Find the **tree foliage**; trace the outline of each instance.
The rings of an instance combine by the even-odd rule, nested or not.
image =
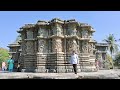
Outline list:
[[[9,52],[8,54],[9,51],[7,49],[1,48],[0,49],[0,67],[2,63],[2,61],[4,61],[8,60],[9,56]]]
[[[107,39],[102,40],[108,43],[109,45],[109,47],[108,47],[111,54],[111,59],[113,54],[118,52],[119,51],[119,47],[118,49],[119,45],[117,43],[116,45],[116,40],[113,34],[108,34],[110,35],[105,38]],[[113,60],[112,58],[111,61],[112,65],[114,68]]]
[[[110,35],[105,38],[107,39],[102,40],[108,43],[109,45],[109,50],[112,56],[113,53],[117,53],[119,49],[118,50],[119,45],[117,43],[116,45],[116,40],[113,34],[108,34]]]
[[[105,62],[106,65],[104,65],[108,68],[112,68],[113,66],[112,65],[113,61],[111,56],[108,54],[107,55]]]
[[[115,65],[118,66],[120,66],[120,51],[119,53],[115,55],[115,59],[114,62],[115,60]]]

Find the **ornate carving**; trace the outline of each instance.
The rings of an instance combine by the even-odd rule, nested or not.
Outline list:
[[[27,39],[33,39],[33,32],[31,31],[27,31]]]
[[[38,33],[38,35],[42,37],[46,37],[48,34],[48,30],[47,30],[42,27],[43,28],[39,28]]]
[[[84,53],[88,53],[88,46],[86,42],[83,42],[82,45],[82,52]]]
[[[76,26],[74,25],[69,25],[68,28],[68,34],[71,35],[76,35],[77,33]]]
[[[91,53],[92,55],[93,51],[93,44],[91,42],[89,45],[89,53]]]
[[[63,30],[62,31],[62,26],[57,24],[53,27],[53,35],[57,35],[57,36],[61,35]]]
[[[43,53],[45,46],[45,40],[39,40],[38,43],[38,51],[41,53]]]
[[[34,45],[35,49],[34,47],[35,52],[37,52],[37,42],[35,40]]]
[[[82,30],[82,38],[88,38],[88,31],[86,30]]]
[[[57,35],[61,35],[62,34],[61,29],[60,27],[57,27]]]
[[[25,55],[27,47],[25,43],[22,43],[22,53],[24,53]]]
[[[57,49],[57,52],[62,52],[62,43],[61,39],[54,39],[52,40],[53,46],[54,47],[52,47],[54,52],[56,52]]]
[[[27,53],[33,53],[33,42],[31,41],[27,41],[26,45],[27,43],[27,51],[26,49]]]
[[[68,48],[68,52],[72,52],[74,50],[77,52],[79,52],[79,46],[76,41],[77,40],[68,40],[67,42]]]
[[[72,51],[72,42],[73,41],[69,40],[67,41],[68,51],[68,52]]]
[[[72,35],[77,35],[77,31],[75,27],[73,31],[72,30]]]

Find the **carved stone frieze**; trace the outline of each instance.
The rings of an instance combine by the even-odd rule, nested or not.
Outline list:
[[[26,50],[27,53],[34,53],[34,46],[33,41],[27,41],[26,44],[27,49]]]
[[[53,48],[53,52],[57,52],[55,51],[60,52],[62,52],[62,43],[61,39],[55,38],[57,39],[53,39],[52,42],[53,47],[51,48]]]
[[[89,53],[92,54],[93,54],[93,43],[90,43],[89,46]]]
[[[82,44],[82,53],[88,53],[88,46],[87,42],[83,41]]]
[[[27,32],[27,39],[33,39],[33,31],[29,30]]]
[[[88,38],[88,31],[86,30],[82,30],[81,34],[82,32],[82,38]]]
[[[45,48],[46,43],[44,39],[40,39],[39,41],[38,39],[38,51],[39,53],[43,53]]]

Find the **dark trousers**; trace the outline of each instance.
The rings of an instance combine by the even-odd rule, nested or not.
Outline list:
[[[77,64],[73,64],[74,73],[77,74]]]
[[[21,72],[20,68],[17,68],[17,72]]]

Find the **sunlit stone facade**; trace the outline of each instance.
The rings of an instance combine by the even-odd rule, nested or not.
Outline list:
[[[96,51],[95,47],[96,41],[92,39],[92,33],[96,32],[94,30],[89,24],[77,22],[75,19],[67,20],[61,20],[57,18],[55,18],[49,21],[39,21],[35,24],[26,24],[17,31],[21,35],[21,39],[19,42],[20,47],[19,48],[21,49],[19,62],[21,63],[22,67],[22,71],[39,72],[53,72],[60,73],[65,72],[65,73],[69,72],[73,72],[73,68],[71,64],[69,64],[69,58],[72,51],[75,50],[79,56],[79,59],[78,72],[81,71],[96,71],[95,62],[96,55]]]

